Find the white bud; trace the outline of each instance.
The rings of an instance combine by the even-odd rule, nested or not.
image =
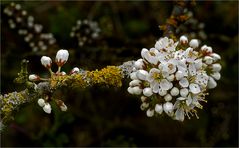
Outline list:
[[[143,110],[144,110],[149,107],[149,103],[143,102],[145,103],[142,103],[140,107],[142,111]]]
[[[172,96],[177,96],[179,93],[179,89],[177,87],[173,87],[170,92]]]
[[[128,87],[127,91],[131,94],[134,94],[134,91],[132,87]]]
[[[144,70],[138,70],[136,74],[137,78],[141,80],[146,80],[147,76],[148,76],[148,72]]]
[[[166,102],[165,104],[164,102],[163,108],[166,114],[167,113],[171,113],[173,110],[173,104],[170,102]]]
[[[39,99],[38,100],[38,104],[41,108],[42,107],[45,105],[45,100],[41,98]]]
[[[188,42],[188,38],[187,37],[183,35],[183,36],[180,37],[180,43],[183,44],[187,44]]]
[[[165,101],[171,101],[172,100],[172,96],[170,94],[166,94],[168,95],[164,96]]]
[[[60,107],[61,111],[66,111],[67,110],[67,106],[63,103]]]
[[[209,46],[205,45],[204,44],[201,48],[202,51],[208,53],[212,53],[212,48]]]
[[[134,87],[135,86],[139,86],[141,83],[141,81],[139,80],[132,80],[129,84],[129,86]]]
[[[61,74],[62,76],[67,74],[65,73],[67,72],[62,71]]]
[[[133,93],[136,95],[140,95],[142,92],[143,91],[140,87],[136,86],[137,87],[133,87]]]
[[[143,94],[148,97],[150,97],[153,93],[151,88],[148,87],[143,89]]]
[[[148,109],[146,113],[146,114],[148,117],[152,117],[154,114],[154,110]]]
[[[213,53],[209,55],[214,59],[212,60],[217,61],[221,59],[221,56],[216,53]]]
[[[57,52],[55,61],[58,66],[60,67],[64,65],[67,61],[69,56],[69,54],[68,50],[60,49],[62,50],[60,50]]]
[[[141,101],[144,102],[146,101],[147,97],[143,96],[141,96]]]
[[[220,64],[216,63],[217,64],[212,64],[212,70],[215,72],[219,72],[221,69],[222,68]]]
[[[209,65],[213,63],[213,58],[209,56],[206,56],[204,57],[205,63]]]
[[[167,94],[167,90],[164,90],[160,88],[158,94],[161,96],[165,96]]]
[[[216,73],[212,73],[211,75],[215,80],[219,80],[221,78],[221,74],[218,72],[214,72]]]
[[[45,67],[49,69],[50,68],[51,68],[52,61],[50,57],[44,56],[42,56],[41,60],[41,64]]]
[[[40,80],[40,77],[38,75],[32,74],[30,75],[29,76],[29,80],[32,81],[36,81]]]
[[[143,69],[144,63],[143,64],[143,59],[137,59],[139,60],[135,61],[134,66],[138,69]]]
[[[181,71],[177,71],[175,75],[176,79],[179,80],[183,78],[184,76],[183,72]]]
[[[155,111],[159,114],[161,114],[163,111],[163,106],[160,104],[156,104],[155,107]]]
[[[133,81],[133,79],[138,79],[136,73],[138,72],[134,72],[130,73],[130,77]]]
[[[198,47],[199,45],[199,43],[197,39],[192,39],[189,43],[190,47],[194,48],[194,49]]]
[[[207,87],[210,89],[212,89],[216,87],[217,85],[216,81],[211,77],[209,77],[208,83]]]
[[[79,71],[80,71],[78,67],[74,67],[71,72],[72,73],[79,73]]]
[[[48,103],[46,103],[43,108],[44,111],[49,114],[51,113],[51,105]]]
[[[171,75],[167,77],[168,82],[169,81],[173,81],[175,77],[174,74],[171,74]]]
[[[189,90],[186,88],[184,88],[180,90],[180,94],[182,97],[186,97],[188,94]]]

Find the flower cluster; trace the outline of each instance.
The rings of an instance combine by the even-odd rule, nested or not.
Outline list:
[[[62,49],[58,51],[55,58],[55,63],[57,64],[58,68],[57,73],[56,71],[55,73],[51,70],[52,62],[51,58],[46,56],[42,56],[41,60],[41,64],[46,68],[48,69],[51,75],[51,77],[58,76],[63,76],[67,74],[63,71],[61,71],[61,67],[67,62],[69,55],[69,54],[68,50],[67,50]],[[42,94],[42,98],[38,99],[38,103],[40,107],[42,107],[45,112],[49,114],[51,113],[51,108],[50,101],[54,100],[55,102],[63,112],[67,110],[67,107],[62,100],[51,98],[50,95],[46,94]],[[28,77],[30,81],[34,82],[45,81],[49,81],[50,79],[41,78],[41,77],[35,74],[32,74]],[[79,68],[75,67],[70,71],[70,75],[72,75],[80,72]],[[41,87],[39,83],[38,88],[40,88]],[[47,84],[49,83],[47,82],[46,82]],[[42,85],[44,84],[42,83],[41,83]]]
[[[193,39],[189,42],[187,36],[181,36],[179,42],[175,42],[167,37],[161,38],[156,42],[155,47],[149,49],[143,48],[141,52],[141,58],[134,62],[134,71],[129,75],[132,80],[129,84],[128,91],[130,94],[141,95],[141,109],[146,110],[146,114],[148,117],[157,116],[164,112],[169,116],[176,120],[183,121],[186,114],[188,118],[194,115],[198,118],[196,108],[202,109],[201,101],[206,102],[205,97],[209,93],[205,92],[209,89],[215,88],[217,84],[215,80],[219,80],[221,76],[220,74],[221,66],[218,62],[221,58],[219,55],[213,52],[211,47],[206,45],[199,47],[199,43],[197,39]]]
[[[34,17],[27,14],[27,11],[23,10],[22,9],[20,4],[11,3],[11,4],[4,9],[4,13],[8,16],[8,22],[11,29],[19,28],[18,29],[18,34],[24,36],[25,43],[26,41],[32,49],[33,52],[36,52],[40,50],[43,51],[47,50],[47,49],[53,47],[56,41],[56,40],[51,33],[42,33],[43,27],[43,26],[34,22]]]
[[[92,43],[93,40],[98,38],[100,30],[100,29],[97,22],[92,21],[88,20],[82,20],[84,21],[78,20],[76,24],[76,26],[72,27],[72,30],[70,34],[71,37],[76,37],[78,41],[78,45],[81,46],[82,46],[87,43],[87,44]]]

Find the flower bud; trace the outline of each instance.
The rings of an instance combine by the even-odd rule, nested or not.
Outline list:
[[[149,107],[149,103],[143,102],[145,103],[142,103],[140,107],[142,111],[143,110],[144,110]]]
[[[207,87],[210,89],[212,89],[216,87],[217,85],[216,81],[211,77],[210,76],[208,82]]]
[[[129,84],[129,86],[134,87],[135,86],[139,86],[141,82],[140,80],[132,80]]]
[[[32,81],[39,81],[40,79],[40,77],[39,76],[35,74],[31,74],[30,76],[29,74],[29,80]]]
[[[173,87],[170,92],[172,96],[177,96],[179,93],[179,89],[177,87]]]
[[[136,73],[138,72],[132,72],[130,75],[130,77],[132,80],[137,79],[138,79]]]
[[[211,75],[215,80],[219,80],[221,78],[221,74],[218,72],[214,72],[216,73],[212,73]]]
[[[149,88],[144,88],[143,90],[143,94],[148,97],[149,97],[153,94],[152,89],[148,87]]]
[[[188,44],[188,38],[187,37],[183,35],[183,36],[180,37],[180,43],[183,44]]]
[[[204,57],[205,63],[209,65],[213,63],[213,58],[209,56],[206,56]]]
[[[212,64],[212,70],[215,72],[219,72],[221,69],[222,68],[220,64],[216,63],[217,64]]]
[[[48,103],[46,103],[43,108],[44,111],[49,114],[51,113],[51,105]]]
[[[221,59],[221,56],[216,53],[213,53],[209,55],[214,59],[212,60],[217,61]]]
[[[135,87],[133,87],[133,93],[136,95],[140,95],[142,93],[142,89],[137,86]]]
[[[61,111],[66,111],[67,110],[67,106],[63,103],[60,107]]]
[[[186,97],[188,95],[188,91],[189,92],[187,88],[184,88],[180,90],[180,94],[182,97]]]
[[[38,100],[38,104],[41,108],[42,107],[45,105],[45,100],[41,98],[39,99]]]
[[[67,62],[69,55],[69,54],[68,50],[60,49],[62,50],[60,50],[57,52],[55,61],[58,66],[61,67]]]
[[[135,61],[134,66],[138,69],[143,69],[144,63],[143,64],[143,59],[137,59],[139,60]]]
[[[164,96],[165,101],[171,101],[172,100],[172,96],[170,94],[166,94],[168,95]]]
[[[48,69],[51,68],[52,61],[50,57],[44,56],[42,56],[41,60],[41,64]]]
[[[212,53],[212,48],[210,46],[204,45],[201,47],[201,51],[203,51],[205,53]]]
[[[198,47],[199,45],[199,43],[197,39],[192,39],[189,43],[190,47],[194,48],[194,49]]]
[[[183,78],[184,76],[183,72],[181,71],[177,71],[175,75],[176,79],[179,80]]]
[[[148,117],[152,117],[154,114],[154,110],[148,109],[146,113],[146,114]]]
[[[71,71],[70,74],[79,73],[79,71],[80,71],[78,67],[74,67]]]
[[[147,97],[143,96],[141,96],[141,101],[144,102],[146,101]]]
[[[173,110],[173,104],[170,102],[166,102],[165,104],[164,102],[163,108],[166,114],[167,113],[171,113]]]
[[[138,72],[136,74],[137,78],[141,80],[146,80],[147,76],[148,76],[148,72],[144,70],[138,70]]]
[[[155,107],[155,111],[159,114],[161,114],[163,111],[163,106],[160,104],[156,104]]]

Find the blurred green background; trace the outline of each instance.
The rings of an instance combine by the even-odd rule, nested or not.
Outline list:
[[[209,103],[203,103],[204,109],[198,112],[200,119],[195,118],[181,122],[175,121],[165,116],[154,118],[148,118],[140,108],[140,99],[127,93],[128,80],[124,80],[122,88],[93,87],[82,90],[63,89],[59,91],[62,95],[68,108],[68,112],[60,112],[56,107],[51,115],[46,114],[36,102],[22,106],[20,110],[16,112],[15,119],[1,134],[1,146],[24,146],[64,146],[131,146],[135,147],[150,146],[182,146],[217,146],[224,146],[229,147],[238,146],[238,1],[206,1],[198,2],[193,10],[195,18],[205,24],[204,31],[207,35],[207,39],[202,42],[213,47],[213,50],[221,55],[222,59],[221,63],[223,67],[221,73],[222,77],[215,89],[209,91],[210,95],[206,97]],[[158,26],[165,23],[166,19],[170,16],[174,3],[169,1],[160,2],[154,1],[136,2],[109,2],[93,1],[89,2],[79,1],[54,1],[50,2],[42,1],[35,2],[27,1],[17,2],[34,17],[36,22],[43,25],[43,32],[49,32],[53,33],[60,48],[70,49],[70,58],[63,68],[67,73],[75,66],[89,70],[99,69],[108,65],[119,65],[126,61],[139,58],[141,49],[153,47],[156,40],[163,35]],[[19,71],[20,61],[24,58],[30,60],[29,69],[30,73],[35,73],[42,76],[48,73],[40,63],[41,55],[47,55],[54,58],[57,49],[48,49],[44,52],[34,53],[30,47],[25,42],[22,36],[18,35],[16,29],[10,29],[7,21],[7,17],[2,10],[8,5],[10,1],[1,1],[1,95],[8,92],[23,90],[22,86],[12,83]],[[76,21],[89,18],[98,22],[101,31],[99,39],[88,45],[78,47],[76,39],[70,38],[69,34]]]

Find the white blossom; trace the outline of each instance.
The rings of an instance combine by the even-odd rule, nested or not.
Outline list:
[[[38,104],[41,108],[42,107],[45,105],[45,100],[41,98],[39,99],[38,100]]]
[[[55,61],[57,64],[57,65],[61,67],[62,66],[67,62],[69,55],[69,54],[68,50],[60,49],[62,50],[60,50],[57,52]]]
[[[52,61],[50,57],[44,56],[42,56],[41,60],[41,64],[45,67],[49,69],[50,68],[51,68]]]
[[[199,45],[199,43],[197,39],[192,39],[189,43],[190,47],[194,48],[194,49],[198,47]]]
[[[153,93],[151,88],[144,88],[143,90],[143,94],[148,97],[150,97]]]
[[[180,43],[183,44],[187,44],[188,42],[188,38],[185,36],[181,36],[180,39]]]
[[[44,108],[43,106],[43,110],[47,113],[50,114],[52,109],[50,104],[49,103],[45,103]]]
[[[157,114],[162,114],[163,110],[163,106],[160,104],[156,104],[155,107],[155,112],[159,113]]]
[[[146,113],[146,114],[148,117],[152,117],[154,114],[154,110],[150,109],[148,109]]]
[[[40,80],[40,77],[39,76],[35,74],[31,74],[30,76],[29,74],[29,80],[32,81],[36,81]]]

